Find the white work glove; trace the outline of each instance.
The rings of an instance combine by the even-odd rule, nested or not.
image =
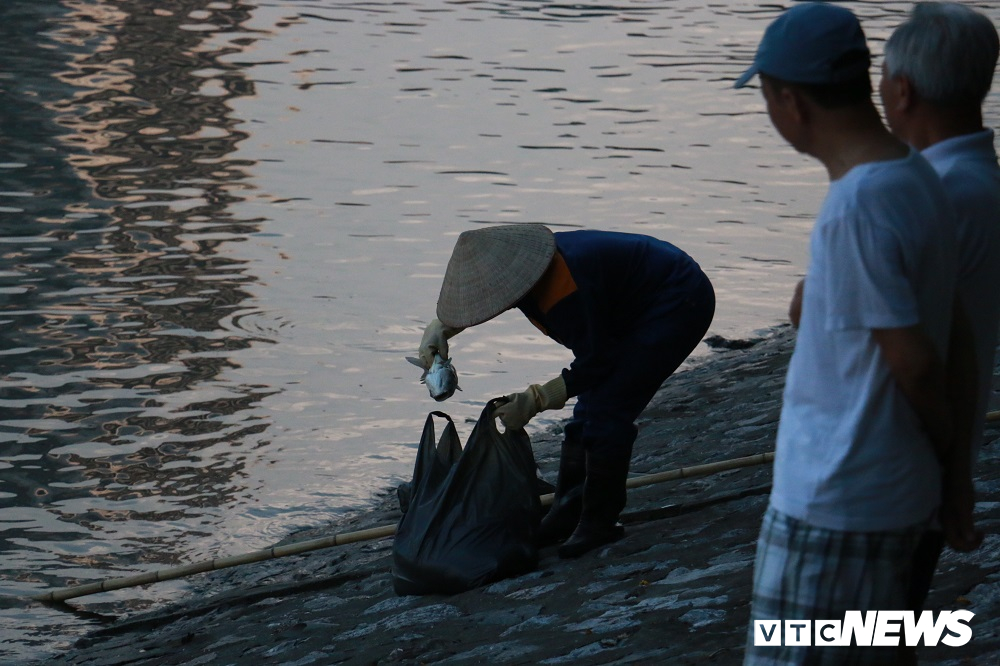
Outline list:
[[[426,327],[419,347],[418,356],[424,368],[429,370],[433,363],[435,354],[439,354],[445,359],[449,358],[448,340],[465,329],[448,327],[435,317]]]
[[[509,431],[521,429],[538,413],[542,411],[562,408],[567,400],[567,391],[564,379],[560,376],[542,385],[532,384],[525,391],[508,395],[508,401],[495,409],[494,415],[501,420]]]

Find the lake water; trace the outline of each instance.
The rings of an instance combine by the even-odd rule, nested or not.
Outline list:
[[[431,401],[408,362],[434,309],[441,278],[457,234],[487,223],[543,222],[557,229],[596,228],[652,234],[678,244],[698,260],[716,285],[719,307],[710,334],[744,338],[783,320],[787,301],[807,262],[807,233],[826,186],[823,168],[786,147],[770,126],[757,89],[732,90],[778,6],[751,2],[629,1],[607,4],[469,0],[409,2],[142,0],[4,0],[0,7],[0,333],[0,662],[15,663],[58,649],[97,623],[92,614],[120,616],[183,596],[188,583],[174,582],[75,600],[76,615],[12,599],[50,589],[263,548],[297,529],[325,524],[342,512],[364,509],[377,491],[408,478],[426,413],[440,407],[454,417],[464,438],[486,400],[553,377],[571,357],[513,312],[457,337],[451,346],[463,391],[442,406]],[[876,52],[911,3],[853,2]],[[537,418],[530,428],[544,428],[567,416],[564,411]],[[988,99],[988,120],[995,125],[1000,98]],[[996,22],[1000,9],[982,4]]]

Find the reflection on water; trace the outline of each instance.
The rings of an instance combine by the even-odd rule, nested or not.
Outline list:
[[[236,218],[228,208],[240,198],[248,164],[230,157],[245,134],[237,129],[227,102],[254,90],[241,71],[218,60],[229,52],[202,48],[207,33],[234,31],[247,17],[247,7],[226,3],[185,2],[45,3],[7,0],[0,10],[5,37],[0,46],[0,71],[6,72],[0,133],[4,153],[0,167],[0,293],[3,348],[0,357],[0,497],[5,593],[19,593],[92,577],[93,573],[174,564],[183,553],[169,547],[177,532],[211,534],[212,525],[244,490],[243,472],[269,425],[257,406],[272,388],[216,382],[220,372],[237,364],[239,352],[267,338],[232,327],[233,316],[248,308],[244,284],[254,279],[243,262],[219,255],[219,246],[259,231],[257,221]]]
[[[444,406],[466,437],[485,400],[556,374],[569,356],[512,313],[462,334],[451,343],[464,392],[442,405],[432,402],[404,356],[411,355],[429,318],[456,234],[477,224],[541,221],[558,228],[592,227],[654,234],[688,249],[714,280],[719,301],[712,333],[742,337],[782,320],[792,286],[805,269],[807,231],[826,186],[823,168],[786,147],[769,126],[758,91],[730,89],[778,6],[739,1],[706,5],[688,0],[604,3],[438,0],[411,3],[292,0],[245,4],[226,0],[4,0],[0,5],[0,332],[0,550],[0,593],[12,595],[262,548],[296,527],[321,524],[336,511],[359,506],[387,483],[407,475],[426,413]],[[0,660],[39,654],[89,626],[83,619],[0,600]],[[81,600],[82,607],[117,615],[188,591],[176,583]],[[847,3],[862,16],[875,49],[911,5],[893,1]],[[532,427],[546,427],[564,414],[540,415]],[[988,99],[988,118],[996,119],[997,93]]]

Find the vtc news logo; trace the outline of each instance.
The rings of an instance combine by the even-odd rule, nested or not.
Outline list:
[[[848,646],[853,644],[859,646],[917,646],[922,639],[924,646],[936,646],[940,644],[955,647],[967,644],[972,639],[972,630],[969,623],[975,614],[968,610],[942,611],[935,617],[931,611],[923,611],[918,615],[912,611],[847,611],[843,620],[755,620],[754,625],[754,646]]]

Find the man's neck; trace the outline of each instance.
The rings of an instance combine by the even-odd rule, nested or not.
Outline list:
[[[919,150],[923,150],[937,143],[953,138],[982,131],[984,129],[981,109],[977,106],[965,108],[957,107],[942,107],[922,104],[913,113],[907,124],[905,135],[899,137]]]
[[[877,111],[873,105],[859,105],[859,106],[822,112],[822,120],[816,124],[816,133],[810,153],[825,165],[831,181],[837,180],[859,165],[873,162],[902,159],[908,154],[909,148],[893,136],[882,123]]]

